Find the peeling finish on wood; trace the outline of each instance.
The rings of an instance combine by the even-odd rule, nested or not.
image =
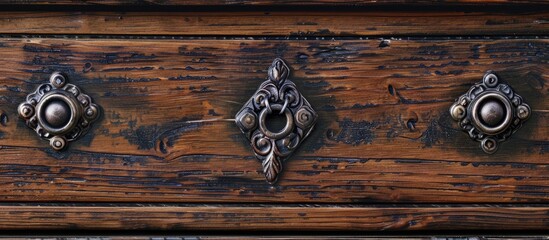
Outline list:
[[[255,233],[250,235],[227,235],[223,236],[213,235],[196,236],[188,235],[184,236],[167,234],[158,234],[153,236],[129,235],[122,235],[94,237],[75,237],[70,235],[59,237],[47,236],[49,237],[35,236],[31,238],[19,237],[9,237],[13,240],[99,240],[184,240],[268,240],[330,240],[334,239],[343,240],[399,240],[403,239],[416,240],[451,240],[455,239],[466,240],[531,240],[547,239],[547,236],[538,236],[534,235],[522,236],[516,236],[512,235],[506,236],[500,234],[496,236],[475,236],[471,235],[466,237],[454,235],[444,235],[440,234],[432,237],[403,235],[402,236],[394,235],[389,236],[385,235],[375,236],[363,236],[359,234],[354,234],[323,235],[317,234],[304,236],[302,233],[293,235],[288,234],[284,235],[273,234],[271,235]]]
[[[532,232],[549,229],[549,89],[548,1],[467,0],[447,1],[356,1],[322,0],[310,1],[278,0],[199,1],[193,0],[20,1],[8,0],[0,3],[0,110],[0,230],[5,231],[119,231],[135,234],[140,230],[170,232],[219,230],[234,233],[267,233],[291,240],[283,234],[378,231],[493,231],[515,231]],[[319,114],[315,130],[284,165],[286,169],[275,186],[265,183],[261,166],[235,124],[235,115],[268,74],[266,68],[274,58],[284,58],[292,69],[290,78]],[[63,152],[53,151],[17,118],[17,105],[54,71],[63,71],[101,106],[104,113],[88,134]],[[532,117],[495,155],[485,155],[453,121],[448,111],[455,99],[477,82],[488,69],[493,70],[531,105]],[[208,236],[204,239],[223,239],[227,237]]]
[[[549,11],[525,14],[517,13],[449,12],[386,12],[362,11],[360,12],[213,12],[128,12],[124,13],[102,12],[0,12],[0,32],[4,34],[122,34],[144,35],[187,36],[317,36],[431,36],[449,36],[526,35],[547,34],[547,24],[549,20]],[[384,46],[380,41],[380,47]]]
[[[493,4],[528,5],[529,4],[547,4],[547,2],[542,0],[440,0],[435,2],[428,0],[417,0],[413,1],[403,0],[311,0],[307,1],[297,0],[210,0],[206,2],[199,0],[84,0],[34,0],[30,1],[12,0],[5,0],[3,4],[18,4],[22,5],[26,4],[41,5],[103,5],[114,6],[118,5],[125,6],[137,5],[138,6],[149,6],[153,5],[170,6],[224,6],[233,5],[244,6],[248,5],[255,6],[280,6],[278,5],[298,6],[371,6],[387,4],[392,5],[397,5],[404,4],[413,6],[416,5],[462,5]]]
[[[320,233],[327,231],[394,231],[441,230],[517,230],[547,229],[549,225],[549,206],[526,207],[492,206],[428,206],[415,207],[411,206],[399,207],[377,206],[366,207],[345,205],[329,207],[307,205],[291,207],[277,206],[217,206],[213,205],[179,206],[77,206],[0,206],[0,230],[73,229],[92,230],[218,230],[283,232],[288,233],[295,231],[314,231]]]
[[[312,202],[346,203],[353,202],[493,203],[546,202],[549,198],[549,163],[546,158],[549,148],[549,82],[548,61],[549,43],[548,39],[480,40],[392,40],[390,46],[379,48],[379,40],[180,40],[1,39],[0,44],[0,142],[1,201],[112,202]],[[275,57],[284,57],[293,68],[292,78],[320,115],[316,128],[288,163],[278,184],[270,186],[264,180],[261,169],[243,136],[234,125],[233,116],[266,76],[266,68]],[[34,136],[16,116],[17,104],[53,71],[65,71],[75,84],[82,87],[104,110],[104,115],[86,136],[76,142],[65,152],[55,152]],[[526,125],[492,156],[486,156],[451,120],[448,109],[455,99],[479,79],[487,69],[493,69],[532,105],[533,115]]]

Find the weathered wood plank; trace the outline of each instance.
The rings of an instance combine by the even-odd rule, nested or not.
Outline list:
[[[0,230],[72,229],[89,230],[187,230],[264,231],[273,232],[314,231],[320,233],[327,231],[397,231],[438,230],[521,230],[541,230],[549,228],[548,206],[517,207],[492,205],[460,206],[435,206],[431,205],[409,206],[320,206],[310,205],[288,206],[265,205],[261,206],[200,205],[178,206],[64,206],[35,206],[1,205],[0,210]]]
[[[3,119],[0,128],[0,199],[4,201],[208,202],[325,202],[334,203],[357,202],[500,202],[546,202],[549,198],[549,120],[548,39],[394,40],[388,46],[380,47],[378,40],[209,40],[205,39],[151,40],[34,39],[1,39],[0,46],[0,111]],[[275,57],[283,57],[293,69],[292,79],[319,114],[319,122],[311,135],[285,165],[284,174],[275,186],[267,184],[248,144],[233,122],[234,115],[266,77],[266,69]],[[54,70],[67,71],[71,82],[79,86],[104,108],[104,114],[88,135],[72,144],[66,152],[55,153],[17,118],[16,106]],[[450,105],[489,69],[495,70],[523,96],[533,109],[533,114],[525,126],[493,155],[485,155],[451,119],[447,110]]]
[[[270,235],[253,233],[248,235],[205,235],[201,236],[189,235],[180,235],[160,234],[147,236],[139,235],[121,235],[105,236],[98,234],[91,236],[58,235],[23,237],[10,237],[11,240],[93,240],[97,239],[106,240],[185,240],[189,239],[198,240],[231,240],[235,239],[242,240],[294,240],[298,239],[309,240],[354,240],[358,239],[371,240],[400,240],[404,239],[411,240],[451,240],[455,239],[466,240],[476,240],[480,239],[485,240],[537,240],[549,238],[547,236],[539,235],[510,235],[506,236],[501,234],[495,235],[488,235],[477,236],[469,234],[465,237],[462,235],[442,234],[431,236],[389,235],[372,236],[370,233],[368,237],[358,234],[340,234],[334,235],[327,234],[305,235],[297,233],[294,235],[282,235],[278,234],[274,235]]]
[[[0,12],[0,33],[7,34],[116,34],[184,36],[221,36],[225,35],[236,36],[401,36],[424,36],[435,35],[439,36],[458,35],[462,36],[479,35],[524,35],[547,34],[548,11],[536,13],[493,13],[471,12],[289,12],[223,12],[131,12],[123,13],[101,12]]]
[[[335,235],[331,234],[321,235],[306,235],[301,234],[291,235],[270,235],[254,233],[249,235],[200,235],[202,236],[190,235],[158,234],[148,236],[138,235],[111,235],[100,236],[64,235],[59,234],[53,235],[34,235],[31,237],[18,237],[10,236],[10,240],[94,240],[98,239],[103,240],[185,240],[189,239],[198,240],[232,240],[236,239],[241,240],[330,240],[334,239],[343,240],[400,240],[404,239],[415,240],[451,240],[455,239],[466,240],[533,240],[545,239],[549,236],[539,235],[510,235],[506,236],[501,234],[495,235],[487,235],[477,236],[469,234],[465,238],[463,235],[441,234],[434,235],[431,237],[426,236],[394,235],[365,236],[358,234],[341,234]]]
[[[49,5],[102,5],[115,6],[119,5],[124,6],[132,5],[143,6],[157,5],[166,6],[227,6],[229,5],[269,6],[273,5],[278,6],[370,6],[390,4],[393,5],[399,5],[404,4],[413,6],[416,5],[457,5],[500,4],[519,5],[542,4],[548,4],[543,0],[440,0],[435,2],[428,0],[417,0],[413,1],[401,0],[317,0],[307,1],[285,0],[211,0],[207,1],[195,0],[58,0],[54,1],[50,0],[4,0],[2,4]]]

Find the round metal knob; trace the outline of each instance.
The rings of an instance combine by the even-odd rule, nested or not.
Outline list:
[[[504,141],[515,132],[530,115],[530,108],[527,104],[523,102],[522,97],[513,91],[510,86],[499,82],[499,79],[494,72],[490,71],[485,74],[482,82],[472,86],[468,92],[460,97],[450,108],[450,113],[454,120],[458,121],[462,129],[469,134],[472,139],[481,142],[481,148],[487,153],[493,153],[497,151],[498,143]]]
[[[65,102],[57,100],[54,100],[47,105],[44,112],[46,123],[52,126],[57,128],[60,127],[67,125],[67,123],[69,123],[71,111],[70,108]]]
[[[488,100],[487,102],[483,103],[480,107],[480,114],[479,112],[481,122],[485,125],[492,127],[496,126],[501,123],[504,118],[505,112],[506,114],[506,109],[504,109],[503,103],[499,101],[495,100]]]
[[[92,102],[91,98],[74,85],[66,83],[65,77],[60,72],[55,72],[50,77],[50,83],[42,84],[32,93],[27,96],[27,100],[19,105],[18,111],[21,118],[25,120],[27,126],[35,130],[40,137],[49,141],[52,148],[56,150],[62,150],[67,146],[67,142],[74,141],[88,131],[91,125],[99,116],[99,107]]]
[[[496,92],[487,92],[482,94],[471,103],[472,122],[481,132],[492,135],[500,133],[506,130],[511,122],[513,117],[513,111],[510,100],[503,94]]]

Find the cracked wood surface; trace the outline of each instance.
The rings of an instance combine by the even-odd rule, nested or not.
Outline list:
[[[0,230],[29,230],[46,229],[50,230],[67,229],[94,230],[192,230],[207,231],[216,230],[263,231],[263,233],[284,233],[289,234],[310,231],[320,234],[330,231],[388,231],[447,230],[530,230],[548,229],[548,218],[549,206],[514,207],[505,205],[447,206],[426,205],[422,206],[360,206],[350,205],[328,206],[303,205],[297,206],[227,206],[219,205],[159,206],[66,206],[53,204],[38,207],[30,206],[4,205],[0,206]]]
[[[152,6],[156,5],[161,6],[229,6],[233,5],[240,6],[356,6],[397,5],[422,6],[442,6],[447,5],[452,6],[475,5],[477,6],[502,4],[522,6],[536,4],[547,4],[547,1],[541,0],[440,0],[436,1],[424,0],[417,0],[413,1],[405,0],[311,0],[307,1],[299,0],[210,0],[206,1],[198,0],[55,0],[33,0],[29,1],[17,0],[7,0],[2,3],[8,5],[60,5],[79,6],[88,5],[95,6],[99,5],[116,6]]]
[[[4,34],[109,34],[183,36],[299,36],[385,36],[449,36],[526,35],[547,34],[549,12],[545,11],[524,13],[508,12],[460,12],[456,11],[416,12],[388,12],[362,11],[360,12],[168,12],[127,12],[123,13],[109,12],[0,12],[0,32]]]
[[[0,201],[107,202],[206,202],[397,203],[545,203],[549,198],[549,166],[547,160],[549,148],[548,54],[549,41],[545,39],[421,39],[395,40],[380,46],[380,40],[327,40],[181,39],[177,40],[4,38],[0,40],[0,143]],[[275,57],[285,58],[293,73],[290,77],[319,114],[319,120],[312,133],[285,165],[285,169],[277,184],[270,186],[264,179],[260,164],[255,158],[249,145],[232,120],[235,114],[265,79],[268,66]],[[103,108],[103,115],[86,136],[73,143],[66,152],[54,152],[16,117],[16,108],[28,93],[44,82],[53,70],[68,73],[69,82],[77,85]],[[531,104],[533,114],[523,127],[493,155],[486,155],[451,119],[448,109],[455,99],[480,80],[486,70],[494,70]]]

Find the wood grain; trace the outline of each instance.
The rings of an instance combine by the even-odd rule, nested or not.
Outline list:
[[[406,206],[402,207],[380,206],[318,206],[312,205],[290,206],[276,206],[264,205],[260,207],[254,206],[200,205],[178,206],[75,206],[32,206],[2,205],[0,209],[0,230],[15,230],[19,229],[30,230],[46,229],[51,230],[69,229],[90,230],[188,230],[202,231],[211,230],[240,231],[265,231],[271,234],[277,232],[285,233],[313,231],[319,234],[328,231],[400,231],[435,230],[518,230],[540,230],[549,228],[549,206],[515,207],[493,205],[461,206]]]
[[[0,44],[0,120],[0,197],[1,201],[206,202],[293,202],[342,203],[356,202],[441,203],[494,203],[547,202],[549,198],[549,120],[548,39],[422,39],[392,40],[388,46],[380,46],[380,40],[264,40],[245,39],[225,40],[203,39],[155,40],[45,39],[1,39]],[[275,57],[283,57],[293,70],[292,79],[319,114],[319,121],[311,135],[285,165],[284,172],[276,186],[267,184],[249,145],[234,123],[234,115],[266,77],[266,69]],[[64,152],[54,152],[16,117],[16,106],[55,70],[67,72],[71,82],[79,86],[103,108],[104,114],[90,132]],[[451,119],[448,110],[454,99],[464,93],[489,69],[494,70],[523,96],[533,109],[532,119],[493,155],[486,155]]]
[[[0,12],[0,34],[110,34],[182,36],[356,36],[382,36],[386,37],[407,36],[449,36],[526,35],[547,34],[549,11],[535,13],[493,13],[471,12],[281,12],[133,12],[122,13],[104,12]]]
[[[452,240],[456,239],[465,240],[533,240],[547,239],[548,235],[535,235],[531,234],[523,235],[511,234],[507,235],[497,234],[484,235],[465,234],[433,233],[430,237],[429,234],[413,235],[409,234],[405,235],[389,234],[369,234],[366,236],[363,234],[318,234],[304,235],[301,233],[295,233],[294,235],[286,234],[274,234],[271,232],[268,234],[254,232],[245,235],[241,233],[228,235],[214,234],[203,234],[199,235],[185,234],[154,234],[148,233],[149,236],[142,234],[99,235],[72,234],[74,235],[66,234],[34,235],[25,237],[17,236],[9,236],[10,240],[107,240],[204,240],[301,240],[331,240],[335,239],[342,240],[400,240],[404,239],[415,240]]]
[[[410,5],[470,5],[488,4],[492,5],[497,4],[522,5],[543,4],[547,4],[547,1],[541,0],[439,0],[435,2],[428,0],[417,0],[413,1],[403,0],[314,0],[310,1],[294,0],[210,0],[206,1],[196,0],[55,0],[4,0],[2,4],[23,5],[101,5],[115,6],[120,5],[124,6],[133,5],[150,6],[150,5],[173,6],[191,6],[195,5],[202,6],[222,6],[233,5],[244,6],[248,5],[253,6],[270,6],[274,5],[291,6],[368,6],[383,5],[387,4],[392,5],[399,5],[403,4]]]
[[[159,234],[147,236],[139,235],[116,235],[94,236],[70,235],[64,235],[58,234],[45,236],[41,235],[29,237],[18,237],[10,236],[10,240],[22,240],[26,239],[31,240],[115,240],[186,240],[190,239],[195,240],[232,240],[236,239],[241,240],[330,240],[334,239],[343,240],[355,240],[359,239],[368,240],[400,240],[404,239],[415,240],[451,240],[455,239],[466,240],[476,240],[480,239],[485,240],[535,240],[546,239],[548,236],[540,235],[524,235],[520,236],[514,235],[487,235],[477,236],[469,234],[465,238],[463,235],[441,234],[430,236],[390,235],[368,236],[347,234],[343,235],[341,234],[335,235],[331,234],[319,235],[309,235],[305,236],[301,234],[289,235],[277,235],[267,236],[264,234],[260,235],[255,233],[248,235],[202,235],[198,236],[194,235]]]

